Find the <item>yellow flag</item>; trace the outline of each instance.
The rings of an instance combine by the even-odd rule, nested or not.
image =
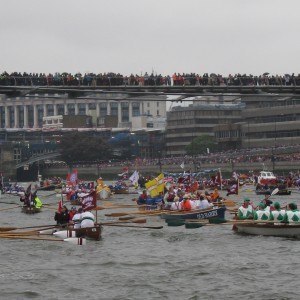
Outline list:
[[[164,176],[162,172],[159,176],[152,180],[147,182],[145,185],[146,188],[151,197],[155,197],[159,195],[159,194],[164,192],[164,184],[165,186],[164,180]]]

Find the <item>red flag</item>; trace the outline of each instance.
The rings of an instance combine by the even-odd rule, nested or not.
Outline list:
[[[61,199],[58,203],[58,210],[57,208],[58,213],[61,213],[63,204]]]
[[[91,210],[96,207],[96,198],[97,196],[96,191],[94,191],[92,192],[86,196],[82,197],[82,207],[84,211],[88,211]]]
[[[68,173],[67,176],[66,180],[68,185],[76,185],[78,178],[78,173],[77,169],[74,169],[72,173]]]

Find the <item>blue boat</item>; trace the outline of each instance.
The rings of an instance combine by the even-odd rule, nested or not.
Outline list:
[[[187,212],[181,211],[171,211],[167,213],[163,213],[161,214],[161,218],[165,220],[166,222],[169,220],[176,220],[197,219],[225,219],[225,215],[226,207],[220,207],[216,208],[213,208],[204,210],[200,210],[186,211]]]

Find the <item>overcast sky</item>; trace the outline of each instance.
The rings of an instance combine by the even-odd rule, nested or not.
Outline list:
[[[225,75],[233,73],[261,74],[268,71],[273,74],[300,73],[300,0],[115,0],[88,0],[84,1],[72,0],[0,0],[0,74],[4,71],[37,72],[92,72],[96,73],[107,72],[119,72],[125,75],[140,74],[145,71],[171,75],[175,72],[218,73]]]

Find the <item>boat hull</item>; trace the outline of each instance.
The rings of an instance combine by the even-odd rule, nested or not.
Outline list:
[[[281,225],[265,224],[234,224],[234,229],[237,233],[241,233],[253,235],[274,236],[281,237],[285,237],[300,238],[300,224],[298,225],[291,225],[285,224]]]
[[[173,211],[169,213],[161,214],[161,218],[167,221],[168,220],[181,219],[185,220],[186,219],[225,219],[225,214],[226,208],[224,207],[219,207],[221,208],[216,208],[205,210],[201,210],[186,212],[175,212]]]
[[[41,208],[30,207],[24,206],[23,206],[21,211],[24,213],[29,214],[33,214],[41,212]]]
[[[100,226],[97,226],[93,227],[76,229],[71,228],[67,230],[62,230],[52,233],[56,236],[60,238],[61,238],[82,237],[93,240],[100,240],[102,231],[102,227]]]
[[[272,191],[270,190],[257,190],[255,191],[257,195],[271,195]],[[275,194],[278,195],[290,195],[291,193],[291,191],[289,190],[284,189],[286,190],[280,190]]]

